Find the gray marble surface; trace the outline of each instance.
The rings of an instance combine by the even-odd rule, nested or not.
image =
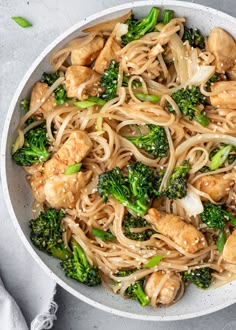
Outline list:
[[[0,111],[1,116],[0,125],[0,132],[2,132],[4,118],[10,101],[19,82],[29,66],[42,50],[56,37],[66,29],[81,19],[108,7],[128,2],[124,0],[66,0],[0,0],[0,79]],[[193,329],[236,330],[236,306],[234,305],[216,313],[190,320],[174,322],[148,322],[126,319],[103,312],[85,304],[58,287],[55,299],[59,303],[58,319],[53,326],[55,330],[88,330],[92,329],[107,330],[116,330],[120,329],[129,330],[152,330],[156,329],[165,330],[186,330]],[[17,277],[9,276],[13,266],[10,260],[2,269],[0,256],[0,270],[7,288],[19,304],[28,322],[30,321],[34,305],[33,301],[28,301],[27,297],[22,297],[20,289],[16,284]],[[192,1],[219,9],[236,17],[235,0],[200,0]],[[10,18],[12,16],[24,16],[33,23],[33,28],[24,30],[18,27]],[[1,218],[10,219],[4,204],[4,198],[0,189],[0,200]],[[8,236],[13,238],[15,235],[13,226],[9,220]],[[0,249],[6,249],[6,242],[1,240]],[[26,254],[21,262],[27,263],[27,259],[31,258]]]

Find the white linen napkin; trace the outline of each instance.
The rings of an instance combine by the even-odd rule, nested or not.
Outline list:
[[[13,299],[8,293],[5,289],[1,279],[0,280],[0,313],[1,327],[2,329],[13,330],[27,330],[28,328],[25,320],[18,306]]]
[[[53,300],[55,293],[56,284],[51,278],[50,279],[33,259],[22,243],[14,227],[4,203],[4,198],[0,184],[0,252],[0,275],[2,279],[0,282],[0,329],[9,330],[13,329],[20,330],[28,329],[27,324],[30,325],[31,330],[51,329],[53,322],[56,318],[57,305]]]

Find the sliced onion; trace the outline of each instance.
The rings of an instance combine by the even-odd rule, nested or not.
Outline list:
[[[188,86],[192,86],[190,85],[198,86],[208,81],[210,77],[214,74],[215,70],[215,67],[213,66],[205,66],[201,65],[203,66],[198,66],[196,72],[192,74],[194,75],[186,82],[187,87]]]
[[[115,37],[116,41],[120,42],[121,41],[121,37],[127,33],[128,31],[128,25],[126,24],[121,23],[117,23],[117,25],[115,27]]]
[[[199,195],[188,189],[187,194],[184,198],[180,199],[177,200],[177,203],[185,210],[189,217],[190,216],[195,216],[203,212],[203,205],[199,196]]]
[[[127,13],[126,14],[114,19],[99,23],[93,26],[87,28],[81,31],[86,33],[89,32],[103,32],[112,31],[117,23],[124,23],[131,15],[132,14],[132,10],[131,10]]]

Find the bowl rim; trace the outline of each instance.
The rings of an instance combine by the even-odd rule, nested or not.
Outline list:
[[[120,10],[131,9],[139,7],[159,5],[166,5],[196,9],[199,9],[206,12],[209,11],[214,15],[216,15],[223,19],[225,19],[236,23],[236,18],[229,15],[216,9],[211,7],[189,2],[170,0],[147,0],[143,1],[139,1],[131,2],[108,8],[91,15],[68,28],[48,45],[33,62],[26,72],[18,86],[10,103],[3,128],[1,146],[1,175],[3,192],[8,212],[15,228],[21,240],[30,254],[43,270],[49,276],[58,284],[68,292],[88,304],[99,309],[119,316],[147,321],[167,321],[182,320],[196,317],[212,313],[236,303],[236,299],[232,298],[227,300],[226,302],[199,312],[198,311],[185,314],[170,316],[162,315],[150,315],[131,313],[107,306],[101,303],[95,301],[87,297],[71,287],[58,277],[42,260],[30,244],[22,230],[12,206],[7,180],[6,171],[6,164],[7,144],[10,122],[16,106],[17,101],[27,81],[43,59],[51,52],[53,48],[74,32],[89,23],[106,15],[114,13]]]

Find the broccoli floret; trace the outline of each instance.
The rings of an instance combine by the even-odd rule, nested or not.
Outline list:
[[[48,73],[44,72],[41,79],[41,82],[48,84],[49,86],[53,85],[53,84],[56,80],[60,78],[60,74],[59,71],[54,72],[56,73]]]
[[[64,89],[63,85],[59,85],[54,91],[55,96],[55,100],[58,105],[60,105],[64,103],[69,100],[71,99],[67,97],[67,94],[65,88]],[[60,79],[60,74],[58,71],[54,73],[48,73],[44,72],[42,76],[41,82],[47,83],[50,87],[59,77]]]
[[[195,285],[199,288],[203,289],[207,289],[210,285],[212,280],[212,275],[213,270],[208,267],[205,267],[203,268],[191,270],[189,273],[188,271],[184,272],[183,277],[184,282],[189,282]]]
[[[193,86],[190,88],[183,88],[172,94],[171,96],[175,102],[178,106],[181,113],[189,118],[189,120],[195,120],[200,124],[205,127],[210,123],[210,122],[209,118],[205,115],[203,111],[199,110],[199,106],[201,106],[205,104],[206,98],[200,91],[199,87]],[[170,112],[174,113],[175,112],[173,108],[170,104],[171,103],[167,103],[167,108]]]
[[[101,282],[101,278],[97,267],[90,264],[84,252],[78,243],[73,239],[72,239],[70,243],[70,245],[72,249],[72,258],[69,259],[62,262],[61,264],[64,270],[66,276],[67,276],[76,280],[77,281],[82,283],[88,286],[95,286],[100,284]]]
[[[150,229],[144,230],[140,232],[132,232],[132,229],[135,228],[141,228],[146,227],[151,225],[147,222],[147,221],[140,217],[134,218],[131,214],[127,213],[124,219],[123,223],[124,235],[128,238],[132,240],[140,241],[144,241],[150,239],[151,236],[155,233],[157,233],[152,229]]]
[[[112,60],[109,65],[109,66],[104,72],[100,80],[100,86],[104,89],[103,93],[99,94],[100,98],[106,101],[108,101],[116,97],[116,93],[118,80],[119,70],[119,64],[114,61],[116,60]],[[122,86],[127,87],[128,85],[129,78],[125,75],[123,75],[123,77]],[[138,86],[142,85],[141,82],[133,81],[133,86],[139,87]]]
[[[30,104],[29,100],[25,99],[23,99],[22,101],[21,99],[20,106],[21,108],[26,114],[29,110]]]
[[[138,300],[141,306],[143,307],[149,304],[149,299],[144,292],[143,288],[144,284],[144,278],[139,280],[138,280],[133,284],[128,287],[125,292],[125,296],[126,296],[134,300]],[[123,270],[118,272],[117,275],[121,277],[128,276],[133,273],[136,269],[132,270]]]
[[[62,238],[63,230],[61,225],[61,221],[65,215],[63,211],[50,208],[45,212],[41,212],[39,216],[35,219],[31,219],[30,224],[31,232],[30,237],[32,242],[37,248],[54,257],[63,260],[70,258],[71,254],[66,248],[63,242]]]
[[[149,167],[139,162],[136,163],[133,163],[128,166],[128,180],[130,188],[131,194],[134,200],[143,212],[140,214],[144,214],[147,212],[148,206],[152,197],[153,197],[159,194],[155,187],[155,176],[153,171]]]
[[[201,49],[204,49],[205,47],[205,42],[204,38],[201,33],[198,29],[189,28],[185,26],[184,29],[184,33],[182,39],[184,41],[189,41],[190,46],[195,48],[197,47]]]
[[[216,73],[206,82],[206,86],[208,89],[211,85],[212,84],[218,80],[219,79],[219,75],[220,74]]]
[[[158,8],[153,7],[145,18],[138,20],[135,19],[133,15],[129,17],[129,19],[124,23],[128,25],[128,31],[122,38],[122,45],[124,46],[130,42],[134,40],[140,39],[143,36],[147,33],[153,31],[157,22],[157,21],[160,11]]]
[[[142,216],[147,212],[150,200],[157,192],[154,184],[155,182],[155,177],[153,172],[150,168],[146,166],[141,163],[133,163],[128,168],[128,178],[123,176],[120,168],[116,168],[109,171],[103,173],[99,175],[98,184],[98,192],[101,198],[102,197],[104,202],[107,202],[108,197],[111,196],[117,200],[121,204],[122,204],[139,215]]]
[[[99,95],[100,97],[101,98],[107,101],[108,101],[116,97],[117,84],[118,80],[119,68],[118,62],[117,64],[113,59],[110,63],[109,67],[104,71],[104,73],[101,78],[100,82],[100,86],[105,89],[103,93]]]
[[[153,155],[155,157],[166,157],[168,153],[169,147],[169,146],[165,130],[163,127],[150,124],[151,125],[146,125],[149,127],[149,131],[146,135],[127,137],[126,138],[130,141],[137,147],[144,150],[148,153]]]
[[[208,201],[207,201],[203,203],[204,209],[204,210],[200,215],[201,220],[206,224],[208,228],[219,229],[223,229],[225,225],[226,222],[229,221],[235,226],[236,226],[236,217],[234,217],[231,213],[226,210],[226,206],[224,205],[216,205]]]
[[[45,122],[40,125],[29,130],[25,135],[24,143],[23,147],[17,150],[12,156],[17,165],[24,166],[31,166],[36,163],[44,162],[48,159],[50,155],[46,148],[49,144],[46,127],[46,123]]]
[[[189,171],[191,168],[189,162],[185,160],[182,164],[175,168],[172,173],[168,180],[166,187],[163,192],[163,195],[170,199],[180,199],[184,197],[186,195],[187,191],[187,178],[186,176]]]

